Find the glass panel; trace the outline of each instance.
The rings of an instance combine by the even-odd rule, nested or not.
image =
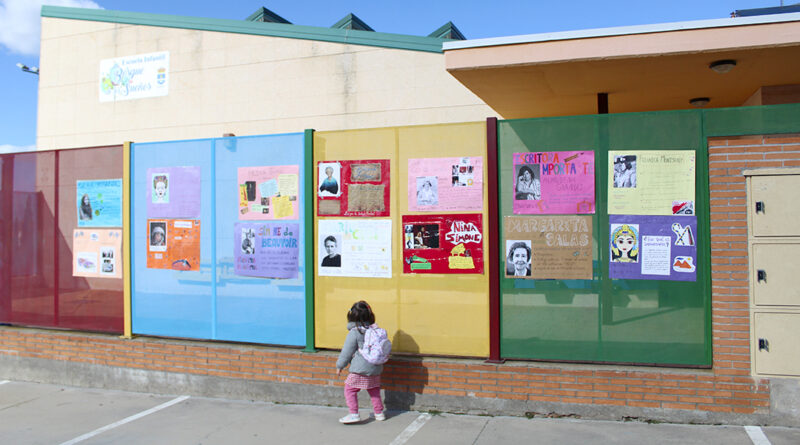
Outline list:
[[[307,169],[304,163],[304,135],[299,134],[215,139],[216,184],[216,249],[218,270],[216,288],[216,339],[301,346],[305,344],[305,255],[302,247],[305,243],[304,218],[305,199],[302,186]],[[299,225],[299,272],[296,278],[274,279],[237,275],[234,271],[234,252],[238,247],[234,242],[235,224],[239,222],[257,223],[261,222],[295,224]],[[298,172],[297,218],[246,220],[239,220],[239,183],[237,175],[239,167],[260,167],[264,166],[295,166]]]
[[[78,228],[77,193],[77,181],[111,179],[121,179],[123,175],[123,151],[121,146],[84,149],[64,150],[58,152],[59,174],[59,187],[58,191],[59,207],[58,265],[59,269],[58,320],[59,327],[97,331],[116,332],[123,332],[123,278],[90,278],[73,276],[74,230]],[[120,251],[115,254],[121,259],[119,266],[126,260]],[[110,229],[116,229],[121,233],[122,227],[118,226]],[[97,202],[93,205],[99,209],[101,204]]]

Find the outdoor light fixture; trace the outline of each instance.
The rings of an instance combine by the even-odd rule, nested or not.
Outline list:
[[[21,63],[18,63],[15,65],[19,68],[24,72],[33,73],[31,74],[39,75],[39,68],[37,67],[29,67]]]
[[[689,100],[689,103],[695,107],[702,108],[700,107],[705,107],[710,101],[711,100],[707,97],[697,97]]]
[[[712,62],[709,66],[709,68],[717,73],[722,74],[730,72],[737,64],[735,60],[729,59],[725,59],[723,60],[719,60]]]

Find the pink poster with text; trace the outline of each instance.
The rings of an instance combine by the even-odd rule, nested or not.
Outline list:
[[[482,211],[483,197],[483,171],[482,156],[470,157],[408,159],[408,210],[437,212],[448,211]]]
[[[513,176],[512,180],[513,194],[513,214],[595,214],[595,194],[594,151],[561,151],[559,152],[537,152],[515,153],[513,157]]]

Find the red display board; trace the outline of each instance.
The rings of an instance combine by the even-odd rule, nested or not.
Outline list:
[[[355,160],[351,161],[318,161],[317,177],[318,181],[316,185],[318,201],[317,212],[318,216],[350,216],[361,217],[365,216],[378,217],[390,216],[390,160]]]
[[[481,214],[448,214],[446,215],[406,215],[402,217],[403,243],[403,273],[473,274],[483,274],[483,231]]]

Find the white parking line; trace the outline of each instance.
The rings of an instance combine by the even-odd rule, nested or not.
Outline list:
[[[10,381],[6,380],[2,380],[1,382],[0,380],[0,385],[10,383]]]
[[[760,427],[756,426],[745,426],[744,428],[754,445],[772,445],[768,439]]]
[[[189,396],[180,396],[170,401],[157,406],[119,421],[100,428],[68,441],[59,445],[71,445],[75,444],[112,429],[122,425],[133,421],[181,402],[189,398]]]
[[[404,430],[388,445],[402,445],[406,443],[432,416],[428,413],[423,413],[416,419]]]

